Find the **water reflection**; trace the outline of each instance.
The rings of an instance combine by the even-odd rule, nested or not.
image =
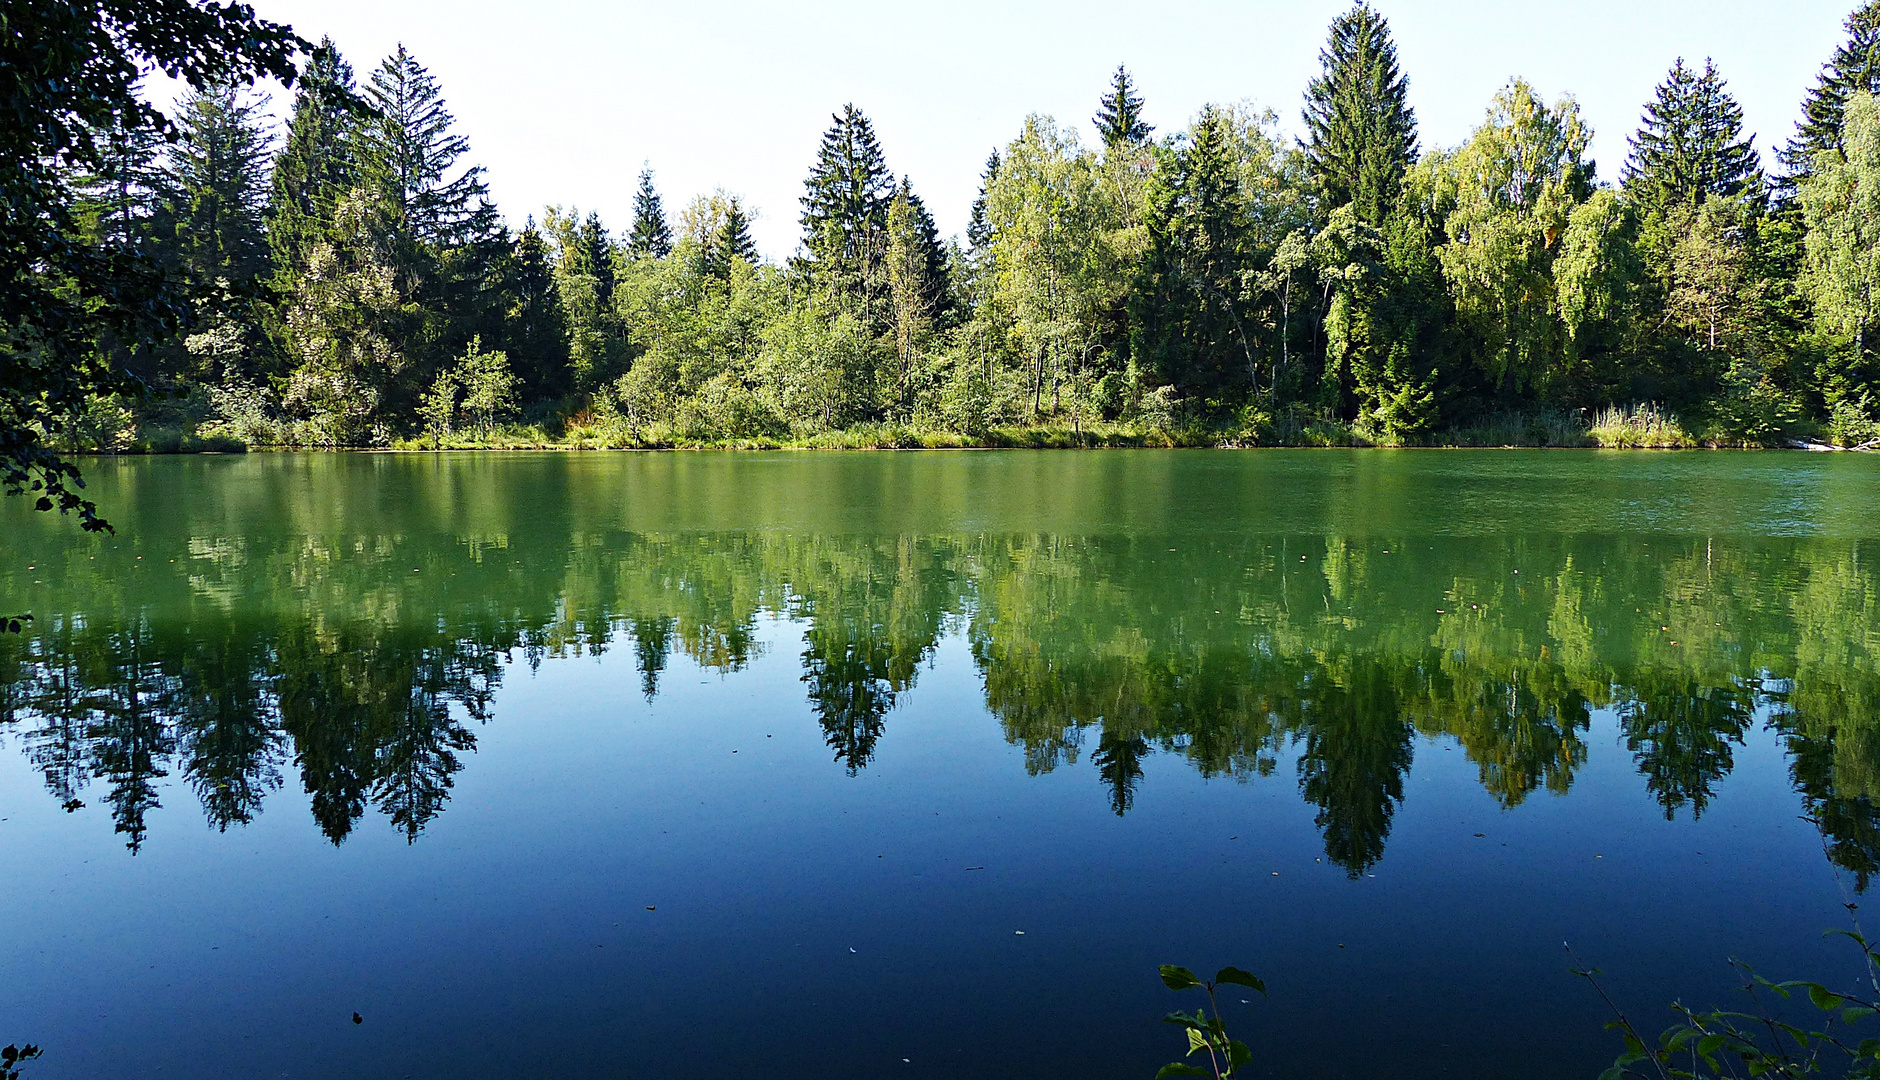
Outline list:
[[[1144,765],[1154,755],[1179,756],[1202,775],[1268,783],[1289,755],[1332,861],[1359,876],[1382,859],[1420,740],[1454,740],[1502,807],[1569,790],[1591,751],[1586,738],[1594,711],[1611,710],[1644,789],[1667,816],[1704,813],[1755,725],[1772,724],[1786,741],[1794,784],[1827,833],[1829,856],[1864,888],[1880,868],[1880,667],[1873,543],[1858,540],[1557,537],[1419,539],[1262,537],[1211,541],[1038,535],[818,536],[791,533],[585,534],[543,530],[528,536],[364,537],[350,543],[193,537],[186,559],[138,559],[136,544],[63,535],[37,558],[59,566],[58,611],[0,642],[0,722],[61,804],[102,801],[131,851],[146,840],[148,812],[186,786],[216,830],[252,822],[271,792],[298,783],[325,837],[339,844],[374,810],[413,842],[446,806],[508,667],[630,648],[638,678],[620,694],[656,700],[675,653],[726,675],[744,669],[763,647],[762,620],[781,619],[800,630],[803,693],[839,769],[866,770],[943,639],[962,635],[984,688],[984,704],[1032,773],[1084,766],[1116,815],[1145,796]]]

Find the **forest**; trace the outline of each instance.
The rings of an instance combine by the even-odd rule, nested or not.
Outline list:
[[[1387,19],[1362,1],[1333,22],[1293,140],[1274,113],[1243,104],[1206,106],[1181,131],[1154,132],[1131,74],[1118,66],[1088,128],[1035,114],[988,157],[966,235],[948,239],[855,104],[836,111],[803,185],[800,246],[781,264],[756,253],[746,202],[722,189],[669,211],[648,167],[625,224],[553,206],[513,230],[499,213],[438,83],[403,46],[361,77],[329,40],[312,52],[278,131],[253,80],[209,79],[178,101],[168,126],[101,127],[88,168],[67,175],[74,245],[151,261],[189,298],[177,333],[145,340],[100,330],[89,347],[128,379],[40,432],[56,452],[301,447],[1465,444],[1694,446],[1871,445],[1880,439],[1875,350],[1869,334],[1880,298],[1880,0],[1855,10],[1769,172],[1719,69],[1678,60],[1647,103],[1616,180],[1601,179],[1587,154],[1591,133],[1571,96],[1549,102],[1522,79],[1510,80],[1462,146],[1423,147]]]

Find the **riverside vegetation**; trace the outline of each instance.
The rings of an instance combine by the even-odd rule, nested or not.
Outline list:
[[[1128,71],[1117,68],[1088,141],[1072,126],[1036,114],[988,158],[965,236],[943,241],[911,178],[897,175],[863,111],[844,105],[816,149],[802,199],[800,247],[783,263],[758,256],[744,199],[722,191],[694,199],[673,221],[646,170],[624,232],[575,209],[551,207],[516,230],[504,226],[436,82],[403,46],[360,81],[330,41],[311,53],[282,132],[237,77],[211,78],[180,102],[168,128],[117,124],[89,132],[103,150],[53,179],[71,199],[70,242],[148,260],[181,290],[180,332],[147,349],[100,331],[91,346],[128,379],[37,422],[53,451],[309,447],[897,446],[1159,444],[1762,446],[1811,439],[1852,447],[1880,439],[1872,328],[1880,266],[1880,1],[1855,10],[1769,175],[1719,70],[1678,60],[1647,105],[1615,184],[1598,179],[1578,105],[1513,79],[1462,146],[1423,149],[1387,20],[1362,2],[1333,23],[1295,140],[1282,135],[1277,114],[1244,104],[1206,106],[1181,130],[1156,136]]]

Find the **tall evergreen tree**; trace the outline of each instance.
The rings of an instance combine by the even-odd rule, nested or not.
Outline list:
[[[725,273],[729,273],[731,259],[742,259],[754,265],[758,260],[757,249],[750,230],[751,218],[736,196],[728,198],[722,221],[714,239]]]
[[[435,79],[401,44],[372,74],[365,95],[376,114],[360,131],[359,153],[362,182],[403,222],[411,240],[433,247],[450,247],[487,239],[497,232],[496,209],[490,204],[481,166],[456,167],[470,147],[467,138],[452,131],[454,122]]]
[[[1119,65],[1113,76],[1111,89],[1101,100],[1094,122],[1106,147],[1139,145],[1147,140],[1154,129],[1142,119],[1143,99],[1136,92],[1131,78],[1124,65]]]
[[[321,40],[298,84],[283,145],[274,165],[267,219],[267,230],[278,292],[290,292],[293,280],[332,219],[335,205],[355,180],[352,134],[356,126],[354,74],[329,38]]]
[[[1728,197],[1757,190],[1762,185],[1759,158],[1750,139],[1742,136],[1744,112],[1709,59],[1700,75],[1678,60],[1647,107],[1639,129],[1631,138],[1632,150],[1621,177],[1628,194],[1649,205],[1695,207],[1711,196]]]
[[[611,309],[614,289],[616,282],[615,278],[612,242],[597,213],[591,211],[580,228],[578,237],[583,259],[588,271],[595,279],[596,300],[605,309]]]
[[[503,292],[506,302],[502,350],[511,358],[527,399],[559,397],[568,392],[568,339],[547,245],[532,216],[518,235],[506,265]]]
[[[988,216],[988,192],[1001,164],[999,152],[995,149],[988,157],[977,196],[973,202],[966,234],[969,245],[976,250],[985,248],[991,239],[991,231]]]
[[[245,97],[237,84],[223,82],[188,94],[181,103],[177,141],[171,145],[169,160],[171,215],[175,227],[177,260],[185,279],[200,290],[223,286],[244,291],[265,272],[269,256],[263,226],[271,139],[263,126],[264,101]]]
[[[1378,227],[1396,203],[1407,168],[1417,157],[1417,129],[1414,113],[1407,100],[1407,79],[1401,72],[1387,20],[1362,1],[1332,23],[1328,45],[1319,53],[1323,72],[1308,85],[1304,117],[1307,134],[1304,144],[1309,170],[1323,200],[1325,212],[1349,204],[1355,206],[1360,220]]]
[[[653,173],[650,166],[642,169],[634,202],[634,218],[627,240],[627,252],[631,258],[663,258],[671,254],[673,247],[673,235],[666,219],[661,198],[653,185]]]
[[[1805,96],[1796,134],[1777,155],[1792,181],[1813,172],[1814,156],[1822,150],[1842,148],[1845,111],[1855,92],[1880,93],[1880,0],[1867,0],[1844,20],[1847,37],[1824,66],[1815,87]]]
[[[827,290],[859,303],[870,323],[880,324],[885,313],[877,311],[885,246],[887,213],[896,187],[869,120],[851,103],[833,116],[834,123],[825,134],[806,184],[801,221],[809,271]]]

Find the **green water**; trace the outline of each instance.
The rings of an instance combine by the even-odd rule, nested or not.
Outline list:
[[[193,1051],[200,1075],[253,1075],[319,1060],[366,1074],[457,1075],[472,1065],[626,1075],[669,1072],[696,1061],[688,1017],[720,1000],[698,972],[734,978],[750,1064],[788,1075],[951,1075],[1015,1062],[1040,1075],[1147,1076],[1173,1055],[1155,963],[1242,964],[1263,973],[1275,999],[1245,1021],[1277,1068],[1365,1076],[1385,1047],[1405,1075],[1592,1076],[1612,1054],[1597,1000],[1566,974],[1558,943],[1570,935],[1643,1006],[1726,992],[1728,954],[1811,978],[1846,959],[1818,939],[1880,866],[1879,461],[1864,455],[1377,451],[1123,452],[1061,453],[298,455],[96,461],[86,471],[114,537],[5,504],[0,609],[33,613],[26,634],[0,640],[0,824],[11,933],[1,1014],[68,1057],[45,1075],[94,1075]],[[1328,993],[1364,985],[1372,1019],[1354,1036]],[[519,1025],[542,1038],[526,1053],[492,1034]],[[866,1036],[832,1038],[836,1016],[868,1019]]]

